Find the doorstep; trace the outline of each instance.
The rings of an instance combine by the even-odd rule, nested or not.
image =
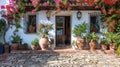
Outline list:
[[[95,52],[91,52],[88,50],[73,50],[72,48],[70,49],[62,49],[48,50],[14,50],[9,53],[76,53],[89,54],[112,54],[110,50],[106,50],[105,52],[101,50],[95,50]]]

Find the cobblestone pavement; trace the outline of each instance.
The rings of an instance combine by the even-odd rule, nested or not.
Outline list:
[[[115,55],[101,54],[91,54],[75,53],[60,53],[54,52],[51,52],[47,53],[12,53],[8,54],[0,55],[0,67],[120,67],[120,58],[116,58]]]

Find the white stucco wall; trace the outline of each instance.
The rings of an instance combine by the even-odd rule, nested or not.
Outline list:
[[[37,25],[36,26],[42,21],[43,22],[50,22],[54,24],[54,30],[50,32],[54,39],[55,39],[55,16],[59,15],[59,16],[63,15],[61,16],[71,16],[71,29],[73,29],[75,25],[81,24],[81,23],[85,21],[88,25],[87,27],[88,27],[87,31],[88,29],[88,33],[90,28],[89,29],[90,17],[89,13],[97,12],[101,12],[99,11],[80,11],[82,12],[82,16],[80,20],[77,19],[76,15],[77,11],[63,11],[53,16],[52,15],[49,21],[48,21],[46,17],[46,11],[40,11],[36,13],[36,21]],[[28,22],[27,17],[27,15],[31,14],[31,12],[28,13],[27,12],[21,20],[21,23],[22,27],[23,28],[19,29],[19,33],[18,33],[21,37],[23,39],[23,43],[24,42],[28,43],[30,49],[31,41],[35,38],[41,38],[36,34],[38,33],[32,34],[25,33],[25,31],[26,25],[25,27],[27,20]],[[9,44],[11,40],[10,39],[11,35],[13,35],[12,31],[13,32],[14,31],[14,27],[11,27],[7,33],[6,38],[8,43],[9,41]],[[74,40],[75,39],[71,33],[71,40]],[[53,13],[55,12],[53,11],[52,11]],[[71,32],[72,34],[72,31]]]

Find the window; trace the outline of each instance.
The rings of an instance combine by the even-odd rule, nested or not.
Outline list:
[[[96,16],[90,16],[90,33],[95,32],[95,33],[99,33],[100,31],[100,25],[98,19],[98,17]]]
[[[27,33],[36,33],[36,15],[29,15],[28,18],[28,22],[27,25],[28,23],[27,28]]]

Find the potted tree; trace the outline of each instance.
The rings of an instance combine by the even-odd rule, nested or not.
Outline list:
[[[41,37],[39,41],[39,44],[42,50],[44,50],[48,49],[48,45],[50,44],[48,37],[49,39],[49,31],[53,30],[53,24],[49,23],[40,23],[38,26],[38,30],[39,32],[38,33]]]
[[[84,48],[86,44],[86,34],[85,36],[86,32],[86,26],[87,26],[86,22],[81,23],[83,24],[76,25],[72,31],[75,37],[77,37],[76,43],[77,47],[81,50],[84,49]]]
[[[31,42],[31,46],[32,50],[39,50],[40,48],[39,44],[39,40],[36,38]]]
[[[92,33],[88,35],[87,34],[87,38],[89,41],[90,51],[93,52],[95,52],[96,45],[98,44],[97,40],[100,38],[94,33],[96,32],[94,32]]]
[[[4,53],[3,52],[4,46],[2,42],[0,40],[0,54]]]

